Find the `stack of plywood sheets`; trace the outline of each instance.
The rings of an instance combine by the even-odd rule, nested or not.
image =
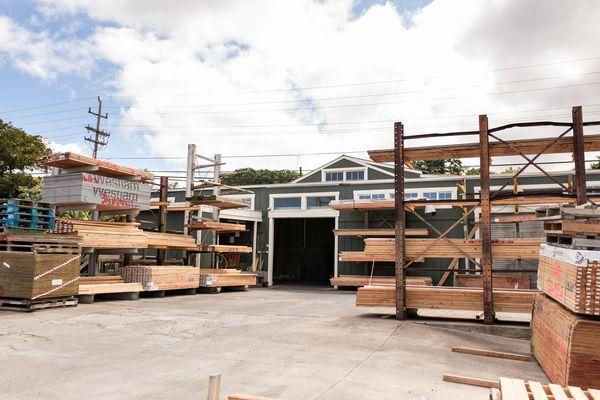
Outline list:
[[[138,282],[142,284],[145,290],[149,291],[164,290],[190,289],[199,287],[200,279],[200,269],[189,266],[128,266],[121,270],[125,283],[131,283]]]
[[[348,287],[358,287],[371,285],[384,286],[395,286],[395,277],[391,276],[372,276],[374,277],[363,275],[342,275],[330,279],[331,286]],[[406,277],[406,281],[408,285],[423,285],[432,286],[432,277]]]
[[[446,240],[424,239],[405,239],[405,255],[406,259],[425,258],[464,258],[465,254],[472,258],[480,258],[482,253],[481,241],[477,239],[449,239],[450,243]],[[537,259],[539,255],[539,246],[545,239],[529,238],[525,239],[492,239],[492,255],[494,259]],[[340,261],[395,261],[395,239],[365,238],[365,250],[361,252],[340,252]]]
[[[256,285],[256,274],[247,273],[234,269],[214,269],[200,268],[200,287],[212,287],[214,288],[221,287],[252,286]]]
[[[168,233],[143,231],[144,236],[145,235],[148,242],[148,248],[161,249],[190,250],[196,250],[197,246],[193,237],[188,235]]]
[[[540,249],[540,257],[538,269],[538,285],[541,290],[565,306],[570,310],[576,313],[592,315],[600,315],[600,251],[575,250],[547,245],[542,245]]]
[[[483,311],[483,289],[474,288],[432,287],[424,286],[406,286],[406,308],[423,309],[460,310],[473,311]],[[531,313],[534,298],[537,291],[528,290],[494,289],[494,307],[497,312]],[[356,305],[362,307],[395,307],[395,286],[367,286],[358,289]]]
[[[531,289],[531,280],[528,275],[520,274],[493,274],[493,287],[496,288],[519,289]],[[479,274],[477,275],[457,274],[454,278],[454,287],[475,287],[479,288],[483,287],[483,275]]]
[[[552,382],[565,386],[572,385],[587,388],[591,387],[596,388],[600,387],[600,324],[600,320],[575,314],[543,293],[536,296],[531,327],[531,342],[533,354]]]
[[[77,295],[79,284],[79,273],[80,257],[79,253],[71,254],[41,254],[32,252],[14,251],[0,252],[0,297],[33,300],[72,296]]]
[[[141,283],[126,283],[121,276],[111,276],[81,277],[78,295],[112,294],[115,293],[136,293],[144,290]]]
[[[70,219],[60,219],[58,223],[71,225],[73,232],[82,238],[80,246],[84,248],[109,249],[134,248],[148,248],[148,240],[146,234],[139,228],[139,223],[124,223],[93,221],[89,221]]]

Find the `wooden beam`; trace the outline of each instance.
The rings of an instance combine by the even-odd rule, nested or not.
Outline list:
[[[458,375],[448,374],[443,374],[443,380],[447,382],[457,383],[483,387],[488,388],[494,388],[498,389],[500,386],[498,381],[477,378]]]
[[[582,107],[578,106],[572,108],[573,134],[573,156],[575,164],[575,190],[577,197],[577,204],[579,205],[587,203],[587,188],[585,166],[585,150],[586,152],[585,139],[583,133],[583,122]]]
[[[452,352],[476,355],[482,356],[499,358],[520,361],[531,361],[533,356],[529,355],[495,351],[465,347],[455,346],[457,347],[452,347]]]
[[[411,147],[406,148],[404,152],[404,157],[413,160],[435,160],[453,158],[476,158],[480,156],[480,150],[479,143],[469,143],[465,144],[457,144],[441,146]],[[547,144],[551,138],[540,138],[536,139],[531,139],[506,141],[524,154],[529,155],[534,155],[539,153]],[[573,153],[574,141],[572,137],[566,137],[560,139],[546,150],[543,154]],[[490,156],[515,156],[515,151],[505,144],[498,142],[494,142],[490,144]],[[368,151],[370,158],[376,162],[394,162],[393,150],[374,150]],[[600,151],[600,135],[586,135],[583,140],[585,151]]]
[[[479,151],[480,159],[480,184],[481,218],[479,222],[479,228],[481,243],[481,264],[483,272],[483,287],[484,295],[483,297],[484,323],[489,325],[493,324],[494,316],[494,310],[492,284],[492,255],[491,232],[490,177],[490,152],[488,126],[488,119],[486,115],[479,115],[479,129],[480,147]]]
[[[396,318],[403,321],[406,317],[405,296],[406,298],[405,286],[406,284],[404,270],[405,261],[404,257],[405,225],[404,184],[404,128],[401,122],[394,123],[394,159],[395,163],[394,167],[395,171],[395,215],[395,276],[396,280],[395,289],[395,296]]]

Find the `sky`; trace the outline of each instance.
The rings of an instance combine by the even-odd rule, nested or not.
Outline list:
[[[300,169],[309,171],[343,153],[366,158],[366,150],[393,147],[393,121],[403,121],[407,135],[425,133],[477,129],[478,114],[488,114],[491,127],[511,122],[543,120],[569,121],[571,106],[583,105],[585,121],[600,119],[600,2],[593,0],[415,0],[402,1],[342,0],[333,1],[289,0],[180,0],[174,3],[160,0],[0,0],[0,117],[32,134],[45,136],[54,150],[92,154],[84,126],[96,123],[88,108],[96,109],[98,95],[108,116],[102,127],[111,133],[108,145],[101,148],[99,157],[126,165],[156,171],[156,175],[178,175],[184,169],[188,142],[196,144],[201,155],[223,154],[225,172],[239,167]],[[561,132],[548,129],[506,131],[504,138],[551,136]],[[406,144],[410,146],[452,143],[448,138]],[[498,162],[523,161],[516,156]],[[464,160],[467,165],[476,165],[478,160]],[[566,163],[553,169],[570,169]]]

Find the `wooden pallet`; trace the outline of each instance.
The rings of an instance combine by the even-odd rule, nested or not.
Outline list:
[[[580,387],[574,386],[563,387],[556,384],[543,385],[535,381],[526,381],[522,379],[504,378],[500,378],[499,387],[499,399],[504,400],[528,400],[531,398],[535,400],[567,400],[571,399],[578,400],[600,400],[600,390],[592,389],[584,390]]]
[[[78,305],[78,298],[71,296],[65,297],[48,299],[38,300],[22,299],[0,298],[0,310],[10,311],[31,312],[43,309],[67,307],[73,307]]]

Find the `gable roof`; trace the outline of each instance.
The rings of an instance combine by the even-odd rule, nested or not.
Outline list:
[[[387,175],[389,175],[392,179],[394,176],[394,166],[390,164],[380,163],[369,160],[356,157],[350,156],[344,154],[329,162],[315,169],[307,175],[304,175],[289,183],[300,183],[305,179],[316,174],[321,174],[321,171],[328,168],[328,167],[337,163],[342,160],[347,160],[355,163],[361,166],[375,170]],[[405,169],[405,171],[420,174],[421,172],[417,170],[409,169]]]

